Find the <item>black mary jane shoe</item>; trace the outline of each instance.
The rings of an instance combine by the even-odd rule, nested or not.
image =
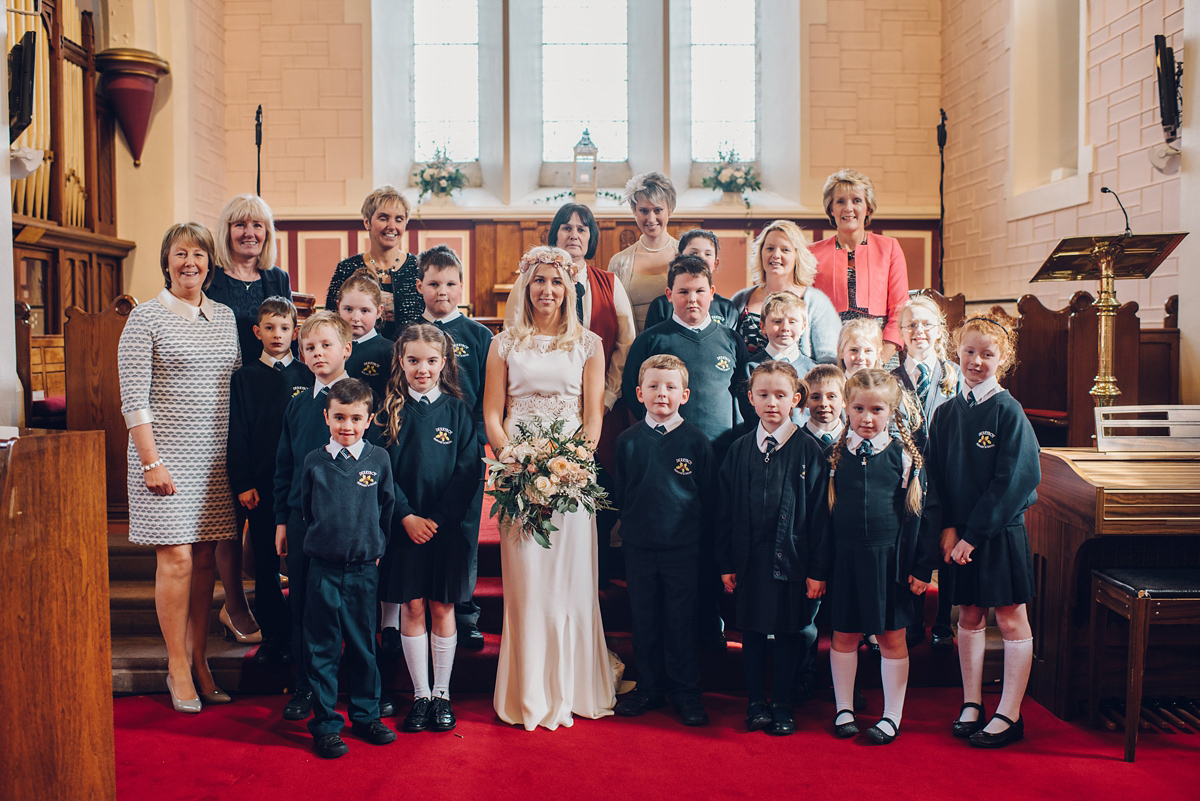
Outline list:
[[[748,731],[761,731],[773,725],[774,721],[770,707],[765,703],[753,703],[748,706],[745,722]]]
[[[833,732],[834,736],[840,739],[847,739],[855,736],[860,732],[853,711],[846,709],[838,711],[835,715]],[[851,717],[850,721],[840,724],[836,722],[843,714],[849,714]]]
[[[877,745],[884,745],[889,744],[895,740],[898,735],[899,730],[897,724],[891,719],[883,716],[878,722],[867,730],[868,736],[873,743]],[[881,728],[885,723],[887,728]]]
[[[874,655],[881,655],[881,651],[878,642],[872,642],[869,635],[863,635],[861,636],[860,647],[866,647],[869,652]]]
[[[772,718],[773,722],[771,727],[767,729],[767,733],[776,736],[784,736],[793,734],[796,730],[793,707],[783,704],[776,703],[772,705]]]
[[[412,707],[402,723],[401,728],[404,732],[421,732],[427,730],[430,724],[430,713],[432,705],[432,698],[415,698]]]
[[[997,733],[989,733],[982,728],[968,738],[968,742],[974,747],[995,749],[1005,747],[1024,738],[1024,724],[1023,717],[1014,722],[1006,716],[996,713],[993,717],[1009,724],[1007,728]]]
[[[959,714],[952,727],[952,735],[959,738],[968,738],[983,728],[987,722],[985,709],[982,705],[974,702],[967,702],[961,705]],[[972,721],[965,721],[961,719],[964,712],[970,708],[977,710],[978,714],[976,719]]]

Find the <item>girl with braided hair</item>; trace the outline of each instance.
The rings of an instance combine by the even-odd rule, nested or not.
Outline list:
[[[880,369],[866,368],[848,378],[845,393],[849,425],[832,452],[828,493],[829,514],[825,536],[830,546],[821,550],[833,561],[828,574],[833,631],[831,666],[837,710],[833,733],[840,738],[852,737],[859,732],[852,707],[860,636],[874,634],[879,640],[884,703],[882,718],[866,732],[875,744],[888,744],[898,736],[909,670],[905,629],[913,622],[914,610],[910,597],[926,591],[936,559],[936,541],[930,532],[920,537],[923,500],[923,458],[903,417],[904,391],[893,375]]]

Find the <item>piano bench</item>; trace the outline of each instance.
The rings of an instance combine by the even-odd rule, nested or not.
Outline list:
[[[1100,674],[1099,654],[1106,608],[1129,620],[1129,636],[1125,718],[1125,762],[1134,761],[1143,691],[1143,676],[1150,624],[1200,625],[1200,569],[1179,569],[1165,568],[1135,569],[1107,568],[1092,571],[1091,611],[1089,715],[1093,726],[1099,724]]]

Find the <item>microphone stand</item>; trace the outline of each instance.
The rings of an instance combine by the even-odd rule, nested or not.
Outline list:
[[[944,239],[944,219],[945,215],[944,184],[945,162],[944,151],[947,140],[947,132],[946,123],[948,119],[944,109],[939,109],[941,120],[937,128],[937,140],[939,149],[940,165],[939,190],[940,210],[938,233],[939,233],[939,247],[937,281],[938,292],[945,292],[943,267],[945,250]]]
[[[262,104],[257,107],[255,118],[255,139],[257,154],[256,177],[256,195],[261,196],[261,160],[262,138]]]

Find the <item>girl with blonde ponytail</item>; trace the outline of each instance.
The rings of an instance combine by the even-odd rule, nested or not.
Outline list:
[[[847,380],[845,396],[849,425],[832,453],[828,497],[830,508],[828,537],[832,561],[828,589],[834,631],[831,652],[831,666],[837,710],[833,734],[844,739],[858,733],[852,702],[860,637],[876,634],[881,651],[881,669],[884,691],[884,716],[866,732],[874,744],[890,744],[899,732],[909,668],[905,629],[915,621],[911,596],[926,591],[936,559],[936,542],[932,536],[920,537],[924,482],[922,454],[914,442],[903,409],[904,391],[894,376],[882,370],[869,368],[857,371]],[[839,495],[848,501],[839,504]]]

